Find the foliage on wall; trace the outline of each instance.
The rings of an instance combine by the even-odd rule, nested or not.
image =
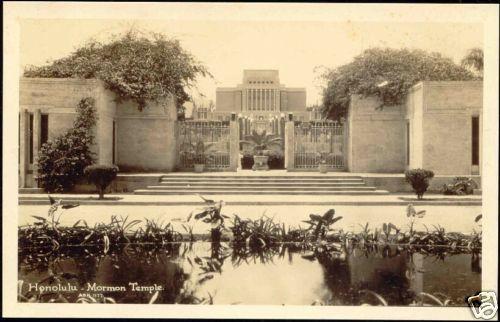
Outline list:
[[[454,81],[474,79],[474,75],[467,69],[454,63],[450,58],[444,57],[437,53],[429,53],[422,50],[417,50],[381,48],[372,48],[355,57],[352,62],[333,69],[328,69],[321,75],[326,82],[326,86],[323,90],[323,98],[324,114],[330,118],[338,120],[346,115],[352,94],[358,94],[363,97],[376,96],[382,101],[380,107],[401,104],[410,88],[420,81]]]
[[[184,89],[194,87],[197,76],[211,76],[205,66],[200,63],[188,52],[182,48],[178,40],[168,39],[164,34],[139,35],[137,31],[132,30],[105,43],[93,40],[77,49],[67,57],[56,60],[45,66],[29,66],[24,73],[24,77],[69,78],[97,78],[103,80],[107,88],[117,94],[118,101],[130,99],[138,104],[141,111],[148,101],[157,102],[171,93],[175,95],[177,106],[181,106],[185,101],[189,100],[189,95]]]
[[[75,184],[84,174],[84,168],[91,164],[93,160],[93,154],[90,149],[94,141],[92,130],[96,123],[96,111],[93,97],[82,98],[76,108],[77,115],[73,123],[73,127],[63,134],[43,144],[40,150],[38,160],[38,176],[39,182],[44,189],[49,192],[60,192],[70,190]]]

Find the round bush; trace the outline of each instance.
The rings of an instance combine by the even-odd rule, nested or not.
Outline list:
[[[112,165],[91,165],[84,168],[84,173],[87,177],[89,183],[93,183],[96,187],[98,191],[99,195],[99,199],[103,199],[105,190],[109,185],[116,177],[119,170],[118,166]]]
[[[424,169],[414,169],[405,171],[405,177],[407,182],[410,183],[417,196],[418,199],[422,199],[424,193],[426,192],[429,185],[429,180],[434,177],[433,171]]]

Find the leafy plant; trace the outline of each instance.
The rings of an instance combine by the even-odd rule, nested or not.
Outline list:
[[[326,164],[327,160],[328,153],[322,153],[318,152],[316,155],[317,164],[319,165],[320,164]]]
[[[330,209],[322,215],[312,214],[310,216],[310,220],[302,221],[311,225],[307,228],[311,231],[314,238],[316,240],[324,239],[326,235],[331,229],[331,225],[343,218],[342,216],[334,217],[335,213],[335,209]]]
[[[260,133],[254,130],[251,135],[245,136],[245,139],[240,141],[242,145],[249,145],[252,147],[254,154],[260,156],[268,154],[270,149],[274,147],[281,148],[282,144],[282,139],[279,137],[271,134],[267,134],[265,130]]]
[[[328,118],[337,120],[346,116],[352,95],[357,94],[363,97],[375,96],[381,99],[381,107],[401,104],[412,86],[421,81],[443,81],[470,80],[474,79],[474,75],[464,67],[455,64],[453,60],[438,53],[430,53],[420,50],[381,48],[370,48],[354,58],[352,62],[333,69],[328,69],[321,75],[326,82],[326,86],[323,90],[323,99],[324,113]]]
[[[409,229],[409,236],[410,242],[414,240],[413,239],[415,232],[414,226],[417,219],[418,218],[422,218],[425,216],[426,212],[427,211],[423,210],[417,212],[413,206],[412,204],[408,204],[406,214],[410,221]]]
[[[213,156],[211,153],[215,143],[206,143],[199,139],[195,143],[189,142],[183,142],[181,145],[181,154],[183,154],[188,165],[191,166],[195,164],[206,164],[213,160]]]
[[[256,220],[242,219],[238,216],[234,214],[231,230],[233,234],[233,242],[236,244],[242,244],[247,245],[252,249],[259,249],[269,247],[282,240],[285,234],[284,229],[282,226],[274,222],[272,218],[264,216]]]
[[[388,242],[392,242],[397,241],[401,230],[398,228],[392,223],[383,223],[382,230],[385,236],[385,241]],[[395,233],[395,234],[391,236],[392,231],[396,232]]]
[[[99,195],[99,199],[104,199],[104,194],[105,190],[111,183],[116,177],[119,170],[117,166],[113,165],[89,165],[84,170],[84,175],[87,176],[89,183],[93,183],[96,187],[98,191]]]
[[[468,195],[473,194],[474,189],[477,189],[478,187],[477,183],[471,178],[465,177],[455,177],[451,184],[444,184],[442,189],[442,193],[446,195]]]
[[[225,231],[225,219],[228,219],[229,217],[221,213],[222,207],[224,203],[223,201],[215,202],[214,200],[206,199],[202,196],[198,195],[205,203],[205,206],[200,213],[195,214],[194,217],[195,220],[200,220],[203,222],[211,225],[210,231],[211,233],[211,241],[214,243],[220,243],[223,229]],[[191,215],[189,215],[187,222],[191,219]]]
[[[87,43],[68,56],[54,61],[46,66],[29,66],[24,72],[24,77],[65,78],[94,78],[101,79],[107,88],[117,94],[118,101],[129,99],[137,103],[140,111],[146,107],[147,102],[152,101],[157,102],[173,94],[179,107],[190,98],[185,89],[193,87],[198,76],[211,76],[206,67],[197,61],[191,54],[181,47],[180,42],[174,39],[168,39],[165,35],[158,33],[148,34],[140,33],[136,30],[131,30],[106,42],[92,40]]]
[[[90,97],[86,97],[79,102],[76,108],[76,117],[73,123],[73,127],[63,134],[43,144],[40,149],[38,160],[38,174],[37,179],[43,188],[49,192],[56,192],[69,191],[84,175],[84,169],[93,162],[93,154],[90,149],[94,141],[92,130],[96,123],[96,112],[94,104],[94,99]]]
[[[434,174],[432,171],[423,169],[413,169],[405,171],[405,178],[408,183],[410,183],[413,189],[416,194],[418,199],[422,199],[424,194],[429,186],[429,180],[433,178]]]

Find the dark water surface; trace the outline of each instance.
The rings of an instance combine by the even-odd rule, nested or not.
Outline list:
[[[460,254],[437,256],[390,249],[369,252],[357,248],[350,253],[337,253],[333,255],[320,255],[290,247],[282,246],[262,252],[252,252],[247,249],[233,249],[226,246],[213,247],[210,243],[198,242],[193,244],[179,244],[159,250],[131,247],[105,255],[95,255],[86,249],[76,248],[54,258],[40,259],[35,256],[20,255],[18,277],[21,282],[21,293],[24,299],[34,299],[38,302],[76,302],[86,298],[100,302],[135,303],[227,304],[292,305],[359,305],[364,304],[379,305],[386,301],[388,305],[440,305],[435,301],[421,293],[428,293],[447,305],[466,306],[465,298],[481,290],[481,276],[480,257],[470,254]]]

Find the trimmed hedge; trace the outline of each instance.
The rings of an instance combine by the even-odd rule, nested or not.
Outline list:
[[[424,169],[413,169],[405,171],[405,178],[408,183],[410,183],[417,196],[418,199],[422,199],[424,194],[429,186],[429,182],[434,176],[433,171]]]
[[[105,190],[109,185],[116,177],[119,170],[118,166],[112,165],[90,165],[84,169],[84,173],[87,177],[89,183],[93,183],[96,187],[98,191],[99,195],[99,199],[104,199],[104,194]]]

